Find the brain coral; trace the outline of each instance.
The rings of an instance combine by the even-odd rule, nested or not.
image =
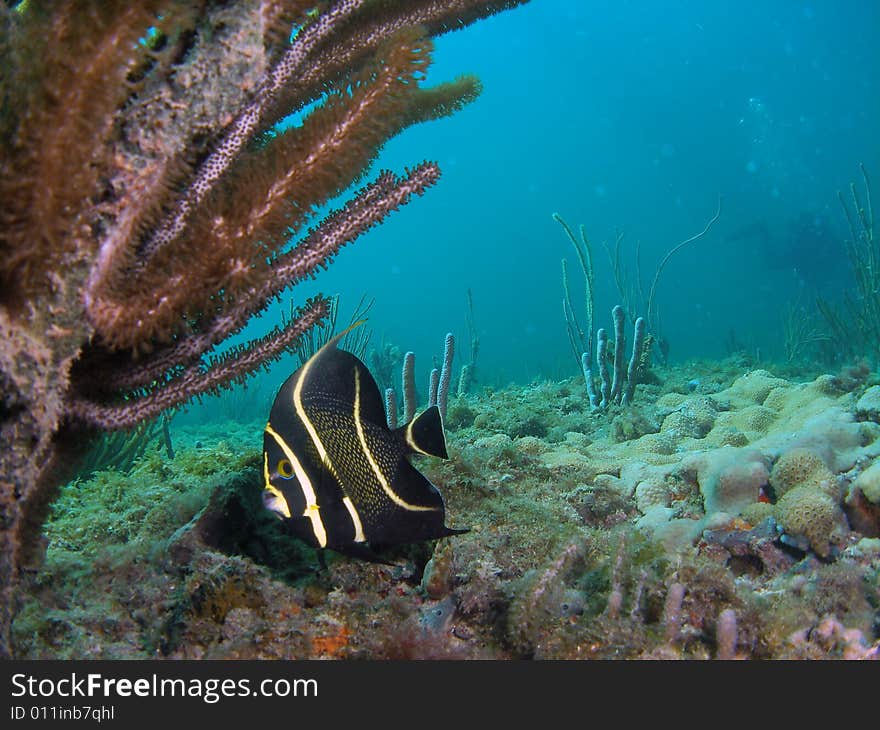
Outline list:
[[[741,517],[751,525],[757,525],[769,517],[775,517],[776,511],[776,506],[765,502],[756,502],[742,510]]]
[[[669,490],[664,483],[651,480],[646,480],[638,483],[635,489],[635,495],[637,506],[642,513],[647,512],[650,508],[658,505],[666,507],[669,500]]]
[[[759,405],[754,405],[743,408],[737,415],[737,419],[743,430],[765,432],[770,428],[776,418],[776,412],[766,407]]]
[[[522,453],[533,456],[539,455],[549,450],[549,446],[535,436],[525,436],[517,439],[514,443],[517,450]]]
[[[766,370],[755,370],[738,378],[726,392],[733,397],[737,397],[752,403],[762,404],[772,390],[789,384],[783,379],[775,377]]]
[[[701,396],[686,401],[664,418],[661,430],[666,431],[674,431],[681,435],[699,439],[705,437],[713,427],[718,409],[715,403],[707,397]]]
[[[835,494],[836,482],[834,476],[819,455],[807,448],[793,448],[780,456],[772,468],[769,479],[769,483],[778,499],[796,487],[806,487],[812,490],[818,490],[826,493],[830,496]]]
[[[703,435],[694,421],[689,415],[680,410],[677,410],[666,417],[663,421],[661,428],[663,432],[670,432],[677,437],[689,437],[698,438]]]
[[[791,395],[793,389],[784,387],[779,387],[772,389],[763,402],[764,406],[776,412],[781,412],[787,404],[790,399]]]
[[[719,447],[727,445],[737,447],[742,447],[748,445],[749,441],[747,436],[740,430],[732,425],[725,424],[714,427],[708,436],[712,444]]]
[[[830,541],[836,527],[844,525],[844,517],[836,501],[827,494],[813,487],[798,486],[785,493],[776,506],[777,519],[787,533],[793,536],[802,536],[807,539],[812,549],[821,557],[827,557],[830,552]]]

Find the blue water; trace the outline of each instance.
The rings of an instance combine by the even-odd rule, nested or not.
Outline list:
[[[717,0],[602,2],[534,0],[529,4],[438,39],[430,83],[473,71],[484,81],[484,95],[457,115],[410,129],[388,144],[373,168],[399,170],[427,158],[440,162],[441,183],[341,253],[328,272],[289,293],[297,302],[316,291],[342,295],[343,320],[364,293],[376,298],[370,317],[374,340],[384,339],[417,353],[419,383],[450,329],[465,345],[466,290],[471,288],[481,340],[479,366],[487,382],[578,375],[562,318],[560,260],[568,258],[575,296],[582,291],[573,250],[550,214],[557,211],[573,225],[583,223],[593,244],[596,267],[596,326],[608,326],[617,295],[602,243],[623,230],[631,268],[637,240],[646,287],[665,251],[705,227],[723,194],[723,215],[708,235],[671,258],[659,282],[658,303],[672,361],[723,357],[731,329],[740,343],[765,359],[782,356],[782,314],[795,302],[813,312],[815,295],[836,299],[852,284],[842,244],[846,232],[836,193],[858,178],[860,161],[880,180],[880,92],[878,88],[880,3],[831,0],[816,2],[722,2]]]

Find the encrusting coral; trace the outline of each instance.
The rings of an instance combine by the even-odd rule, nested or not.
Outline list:
[[[479,94],[479,81],[466,76],[432,88],[421,87],[432,49],[431,38],[527,0],[358,0],[215,3],[179,1],[49,3],[33,1],[0,5],[0,455],[0,656],[7,656],[13,594],[23,569],[40,560],[39,531],[49,504],[89,435],[97,429],[128,429],[196,396],[236,382],[290,348],[327,315],[328,301],[320,296],[303,303],[289,322],[262,338],[218,356],[209,356],[286,288],[319,272],[346,245],[438,180],[438,166],[425,161],[400,175],[385,171],[359,189],[348,202],[315,223],[315,211],[361,179],[383,143],[408,125],[453,113]],[[294,112],[302,117],[286,130],[277,123]]]

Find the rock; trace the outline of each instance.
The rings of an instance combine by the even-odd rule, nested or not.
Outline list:
[[[856,415],[859,420],[868,420],[876,422],[880,422],[880,385],[874,385],[867,389],[864,394],[860,397],[856,404]]]

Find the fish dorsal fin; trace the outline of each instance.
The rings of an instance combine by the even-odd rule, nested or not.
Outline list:
[[[395,431],[403,440],[409,452],[434,456],[445,459],[449,458],[446,446],[445,436],[438,406],[431,406],[416,417],[409,423]]]
[[[347,413],[358,396],[360,417],[366,422],[384,426],[387,422],[383,399],[376,383],[368,368],[353,354],[338,347],[340,341],[349,332],[363,322],[358,321],[332,338],[312,356],[298,372],[305,381],[300,390],[302,402],[309,408],[323,408]],[[359,390],[354,384],[359,380]]]
[[[366,322],[366,319],[361,319],[352,323],[345,329],[334,336],[323,345],[312,357],[316,357],[323,352],[330,351],[338,348],[339,342],[348,334],[353,330]]]
[[[316,351],[312,355],[303,365],[298,372],[302,373],[318,371],[322,371],[336,363],[339,359],[340,353],[343,357],[348,356],[357,360],[354,355],[339,349],[339,343],[347,334],[357,327],[363,324],[367,320],[359,320],[334,336]],[[345,367],[350,367],[349,363],[343,359],[345,363]],[[341,367],[338,363],[336,365],[337,370]]]

